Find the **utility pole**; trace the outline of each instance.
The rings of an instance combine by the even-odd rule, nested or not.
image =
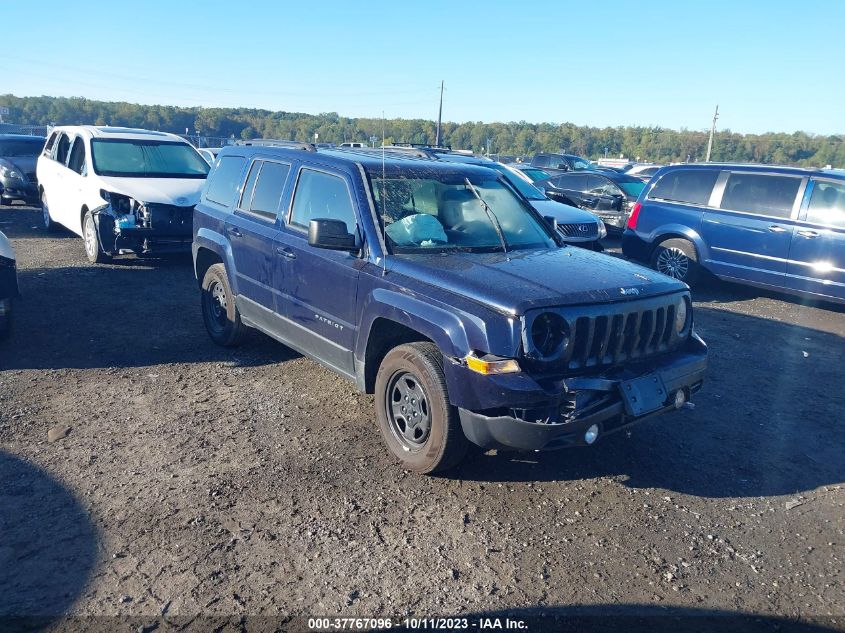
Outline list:
[[[444,86],[444,82],[442,79],[441,84],[441,88],[439,109],[437,122],[435,146],[440,146],[441,142],[441,130],[442,112],[443,96]]]
[[[715,134],[716,122],[718,118],[718,106],[717,104],[715,111],[712,123],[708,144],[705,162],[709,162],[711,157],[711,153],[714,135]]]

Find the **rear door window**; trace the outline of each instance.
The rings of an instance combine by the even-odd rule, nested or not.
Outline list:
[[[795,177],[751,173],[733,172],[728,178],[721,204],[722,209],[731,210],[759,215],[786,218],[790,217],[801,182],[801,178]]]
[[[283,191],[290,169],[290,165],[273,162],[264,162],[258,175],[249,209],[250,212],[269,220],[275,220],[280,204]]]
[[[241,182],[241,176],[246,159],[240,156],[226,156],[217,161],[216,165],[209,178],[205,198],[210,201],[227,207],[231,205],[237,189]]]
[[[845,183],[836,183],[821,181],[815,181],[807,212],[807,221],[832,227],[845,229]]]
[[[713,188],[720,172],[717,170],[691,169],[672,170],[663,175],[650,191],[648,198],[699,205],[707,205]]]
[[[555,186],[562,189],[566,189],[576,191],[586,191],[588,176],[574,175],[563,175],[558,177],[556,181],[552,181]]]
[[[57,141],[55,153],[55,160],[63,165],[66,163],[70,146],[70,139],[66,134],[62,133]]]
[[[337,176],[305,168],[301,171],[294,197],[290,223],[307,230],[311,219],[330,219],[341,220],[346,223],[348,233],[355,233],[357,223],[349,191],[345,180]]]

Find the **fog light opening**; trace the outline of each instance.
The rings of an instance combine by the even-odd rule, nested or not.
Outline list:
[[[684,406],[687,401],[687,398],[684,390],[682,389],[676,392],[674,398],[674,406],[676,409],[680,409]]]
[[[589,445],[593,444],[596,440],[598,436],[599,432],[599,427],[595,424],[590,426],[587,430],[584,435],[584,441]]]

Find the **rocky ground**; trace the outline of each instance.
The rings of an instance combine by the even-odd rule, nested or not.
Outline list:
[[[17,249],[21,290],[13,333],[0,351],[0,615],[267,616],[351,616],[450,615],[575,608],[691,609],[797,618],[845,615],[845,414],[845,310],[734,286],[714,285],[696,293],[696,325],[711,349],[711,370],[693,409],[650,421],[590,448],[543,454],[482,454],[445,476],[423,477],[406,473],[385,453],[374,419],[372,397],[356,394],[351,383],[259,334],[234,351],[213,346],[204,330],[189,258],[146,260],[127,257],[99,267],[87,264],[80,239],[68,233],[46,234],[36,209],[18,206],[0,208],[0,227]]]

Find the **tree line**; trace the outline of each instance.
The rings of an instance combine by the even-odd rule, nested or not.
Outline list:
[[[258,109],[182,107],[97,101],[74,97],[19,97],[0,94],[0,106],[9,108],[8,122],[28,126],[86,124],[137,127],[193,135],[198,131],[203,136],[231,139],[274,138],[299,141],[313,141],[316,133],[320,142],[358,141],[379,146],[383,142],[434,143],[436,133],[434,120],[405,119],[351,118],[334,113],[312,114]],[[442,142],[454,148],[516,156],[530,156],[539,151],[565,151],[591,158],[624,156],[635,160],[665,163],[705,160],[708,132],[684,129],[676,130],[657,127],[597,127],[520,121],[487,123],[481,122],[443,123]],[[711,160],[730,162],[748,162],[819,167],[827,166],[845,167],[845,144],[839,135],[814,135],[803,132],[750,135],[721,130],[715,136]]]

